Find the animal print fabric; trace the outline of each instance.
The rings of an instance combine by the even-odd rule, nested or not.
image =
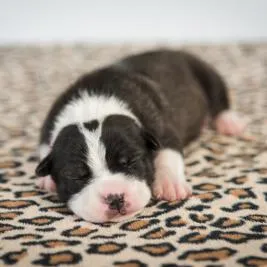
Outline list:
[[[181,266],[185,267],[194,266],[218,267],[227,266],[267,266],[267,145],[266,141],[267,127],[267,44],[250,45],[204,46],[187,46],[183,48],[200,56],[215,66],[228,81],[234,108],[247,118],[249,125],[244,138],[234,138],[217,135],[211,128],[204,129],[202,137],[185,150],[187,176],[193,187],[193,195],[190,199],[180,202],[153,202],[138,216],[121,223],[92,224],[82,220],[73,215],[54,195],[38,190],[35,186],[34,169],[37,163],[36,149],[40,125],[53,100],[73,81],[82,73],[99,67],[125,55],[153,48],[159,45],[147,46],[91,46],[83,44],[64,46],[0,47],[0,169],[0,265],[29,266],[108,266],[133,267],[156,266],[168,267]]]

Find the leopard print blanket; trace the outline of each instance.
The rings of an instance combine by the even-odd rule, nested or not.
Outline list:
[[[267,165],[267,145],[266,141],[267,127],[267,44],[250,45],[204,46],[187,46],[183,48],[201,56],[215,66],[228,81],[234,107],[247,118],[249,125],[243,138],[232,138],[218,135],[211,129],[205,129],[200,139],[190,145],[185,151],[187,175],[193,188],[193,195],[190,199],[180,202],[153,202],[138,216],[122,223],[93,224],[82,220],[73,215],[54,195],[38,190],[35,186],[34,169],[37,163],[36,149],[40,125],[51,103],[62,90],[82,73],[104,65],[127,54],[134,53],[158,46],[132,46],[128,45],[110,46],[90,46],[83,44],[65,46],[41,46],[27,47],[21,46],[0,48],[0,193],[0,265],[31,266],[121,266],[125,267],[164,266],[204,266],[208,267],[235,266],[267,266]]]

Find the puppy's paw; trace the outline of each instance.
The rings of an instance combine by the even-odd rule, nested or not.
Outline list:
[[[169,201],[180,200],[186,199],[188,197],[192,194],[191,187],[186,181],[184,171],[184,164],[183,159],[180,153],[176,151],[169,149],[165,149],[160,151],[155,160],[155,180],[153,186],[153,194],[156,198]]]
[[[183,200],[189,197],[192,193],[191,186],[186,182],[184,177],[174,177],[170,175],[168,171],[163,170],[162,173],[160,173],[156,174],[156,180],[153,187],[153,194],[157,199],[171,201],[179,200]]]
[[[180,200],[179,199],[183,200],[190,197],[192,194],[192,189],[190,185],[187,181],[182,181],[184,182],[179,182],[175,185],[176,195],[176,199]]]
[[[226,135],[237,136],[241,136],[244,131],[246,127],[246,121],[237,114],[235,112],[228,110],[229,111],[224,111],[220,113],[217,117],[215,121],[215,126],[218,133]]]
[[[40,188],[41,189],[45,190],[49,192],[55,192],[56,190],[56,185],[52,178],[50,177],[52,176],[47,176],[43,177],[40,177],[36,182],[36,186]]]

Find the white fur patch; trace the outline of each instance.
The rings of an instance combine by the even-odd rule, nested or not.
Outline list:
[[[39,156],[40,160],[44,159],[49,153],[51,149],[50,149],[49,145],[45,144],[41,144],[39,148]]]
[[[171,201],[175,200],[184,199],[190,195],[191,191],[190,187],[186,181],[184,170],[184,163],[182,155],[178,152],[174,150],[170,149],[162,149],[158,154],[155,160],[155,181],[153,187],[153,193],[157,198],[166,200]]]
[[[57,136],[62,129],[68,125],[77,123],[80,124],[93,120],[97,120],[101,122],[108,116],[118,114],[127,116],[135,120],[138,125],[140,125],[139,121],[130,110],[126,103],[113,96],[91,95],[87,92],[81,92],[80,96],[76,98],[66,105],[57,117],[54,128],[52,131],[52,137],[51,144],[53,144]]]
[[[170,149],[162,149],[158,154],[155,160],[155,165],[156,169],[164,168],[168,168],[174,175],[172,177],[174,180],[176,175],[179,180],[185,180],[184,169],[184,163],[182,155],[178,152],[174,150]]]
[[[88,131],[83,125],[79,125],[79,129],[83,135],[88,149],[87,159],[87,163],[91,170],[93,174],[94,179],[96,179],[99,177],[103,176],[107,171],[108,170],[105,157],[106,155],[106,149],[104,144],[101,140],[102,126],[100,123],[96,130],[92,131]]]

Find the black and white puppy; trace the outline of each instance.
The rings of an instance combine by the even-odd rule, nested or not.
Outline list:
[[[184,173],[183,147],[200,134],[204,122],[208,113],[214,121],[215,126],[220,133],[238,135],[243,131],[245,125],[230,109],[225,82],[211,66],[192,55],[183,51],[160,50],[131,56],[104,68],[82,76],[63,93],[54,104],[42,127],[40,141],[40,163],[36,170],[36,174],[41,177],[38,182],[40,187],[51,191],[56,190],[59,196],[76,215],[93,222],[117,221],[122,220],[139,212],[147,205],[152,195],[158,198],[170,201],[184,199],[192,193]]]

